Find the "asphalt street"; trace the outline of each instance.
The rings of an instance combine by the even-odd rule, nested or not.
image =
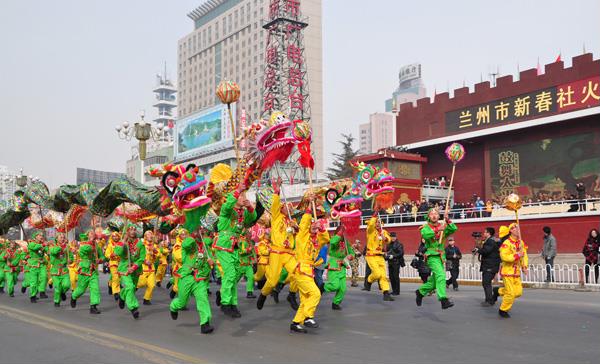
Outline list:
[[[596,363],[600,357],[600,294],[557,290],[525,289],[523,297],[517,300],[510,319],[499,319],[496,308],[484,308],[479,305],[483,295],[480,287],[461,287],[460,291],[450,293],[457,306],[443,312],[434,296],[426,298],[422,307],[417,308],[414,302],[414,284],[402,284],[401,295],[393,302],[384,302],[377,291],[365,292],[349,287],[342,311],[331,311],[332,294],[325,294],[315,316],[321,327],[306,334],[289,333],[289,326],[293,313],[283,295],[279,305],[269,299],[262,312],[256,309],[254,299],[245,299],[244,284],[240,284],[240,307],[243,317],[236,320],[224,317],[218,308],[213,305],[213,323],[216,331],[211,335],[201,335],[194,302],[190,301],[189,310],[181,312],[177,321],[172,321],[168,312],[168,291],[157,287],[152,306],[140,306],[141,318],[135,321],[127,310],[120,310],[105,289],[106,276],[102,276],[102,315],[90,315],[87,295],[81,298],[76,309],[69,308],[68,301],[55,309],[50,299],[33,304],[17,289],[14,299],[5,294],[0,296],[0,363],[206,363],[271,362],[358,363],[365,362],[388,363]],[[137,293],[141,303],[142,290]],[[214,292],[210,299],[214,305]]]

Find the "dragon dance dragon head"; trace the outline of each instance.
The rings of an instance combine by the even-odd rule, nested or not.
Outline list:
[[[176,210],[183,212],[193,210],[210,204],[211,200],[206,194],[206,189],[208,182],[200,172],[198,167],[192,164],[186,166],[180,165],[167,164],[156,168],[152,168],[148,170],[152,176],[161,177],[161,185],[164,189],[165,193],[162,204],[165,208],[171,201]]]
[[[267,170],[277,162],[285,162],[292,152],[295,145],[311,137],[310,127],[308,123],[298,120],[292,121],[283,113],[279,111],[274,111],[268,120],[262,120],[253,123],[243,129],[241,134],[237,140],[247,142],[247,150],[244,156],[245,160],[261,171]]]
[[[350,180],[333,181],[326,189],[325,192],[323,206],[327,214],[334,220],[353,217],[361,217],[361,212],[360,208],[363,200],[360,194],[360,191],[352,187],[352,184]]]
[[[350,163],[352,167],[357,173],[357,175],[353,183],[354,187],[359,189],[364,199],[369,200],[373,198],[374,196],[385,193],[393,192],[394,188],[391,184],[394,178],[393,176],[387,168],[379,168],[365,163],[361,161],[354,161]]]

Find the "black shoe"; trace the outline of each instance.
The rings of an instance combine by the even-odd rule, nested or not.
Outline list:
[[[304,326],[310,328],[318,328],[319,326],[319,325],[313,318],[309,318],[304,321]]]
[[[333,303],[332,304],[332,310],[342,310],[342,307],[340,305]]]
[[[442,309],[447,309],[454,306],[454,304],[453,302],[448,300],[447,298],[443,298],[441,301],[441,305]]]
[[[71,308],[75,308],[76,306],[76,300],[72,298],[71,297],[70,304]]]
[[[495,304],[497,302],[499,295],[499,287],[494,287],[493,290],[492,302]]]
[[[258,281],[256,285],[259,290],[263,288],[265,283],[266,283],[266,279],[261,279],[263,280]]]
[[[137,320],[138,319],[140,314],[139,313],[138,309],[136,308],[132,310],[131,309],[131,313],[133,317],[133,318]]]
[[[505,318],[510,318],[510,314],[506,311],[500,310],[498,312],[500,317]]]
[[[48,297],[46,293],[45,292],[41,292],[40,295],[40,299],[47,299]]]
[[[206,323],[201,325],[201,333],[204,334],[209,334],[213,332],[214,330],[214,328],[209,324],[211,323]]]
[[[296,294],[292,292],[290,292],[286,298],[289,303],[291,307],[294,311],[298,310],[299,305],[297,299]]]
[[[112,287],[110,284],[108,287],[108,294],[111,295],[113,294]]]
[[[493,303],[486,301],[484,301],[479,304],[483,307],[489,307],[494,305]]]
[[[351,287],[358,287],[358,284],[357,283],[353,283],[352,282]]]
[[[267,297],[265,296],[261,293],[258,297],[257,302],[257,308],[258,310],[262,310],[263,307]]]
[[[275,303],[279,303],[279,297],[280,289],[278,289],[279,285],[278,283],[278,286],[274,288],[272,292],[271,291],[271,295]]]
[[[24,294],[25,293],[27,288],[25,287],[21,287],[21,292]]]
[[[302,325],[298,323],[292,322],[292,323],[290,326],[290,330],[293,332],[303,333],[307,333],[307,331]]]
[[[178,312],[177,311],[173,312],[175,311],[170,311],[170,315],[172,319],[173,320],[177,320],[178,316]]]
[[[389,291],[384,291],[383,294],[383,300],[386,301],[394,301],[394,298],[390,295]]]
[[[171,290],[169,295],[171,299],[174,299],[177,293],[173,290]]]
[[[230,318],[232,314],[231,311],[231,306],[229,305],[221,305],[220,307],[222,312],[227,316],[230,316]]]
[[[171,281],[169,281],[166,286],[167,289],[170,289],[172,285],[173,285]]]
[[[37,303],[38,299],[36,296],[32,296],[34,297],[30,297],[30,302],[33,303]]]
[[[91,305],[90,308],[90,314],[99,314],[101,313],[99,309],[98,310],[97,305]]]
[[[457,287],[453,287],[453,291],[459,291],[459,288]]]
[[[399,296],[400,293],[398,292],[392,292],[391,295],[394,296]]]
[[[49,284],[48,286],[51,290],[53,288],[53,284]]]
[[[424,297],[420,292],[418,289],[415,291],[416,297],[416,305],[420,307],[422,304],[423,299]]]
[[[161,287],[161,282],[157,282],[156,285],[157,287]]]
[[[60,303],[59,302],[55,302],[54,305],[54,307],[60,307]]]
[[[5,292],[4,287],[0,287],[0,294],[4,294]]]
[[[143,301],[143,305],[152,305],[151,301],[149,300],[145,300],[145,298]]]
[[[211,290],[209,289],[207,289],[207,292],[208,296],[211,296],[212,294]]]
[[[216,294],[216,304],[217,306],[221,306],[221,296],[220,291],[217,291]]]
[[[369,291],[371,290],[371,286],[372,284],[367,281],[366,283],[365,281],[364,287],[361,289],[364,291]]]
[[[255,296],[253,292],[247,292],[246,298],[248,299],[252,299],[256,298],[256,294]]]
[[[117,302],[118,301],[120,296],[119,297],[119,293],[115,293],[114,295],[113,293],[114,300]]]
[[[60,297],[61,301],[64,301],[62,302],[66,301],[67,297],[65,293],[61,293]]]
[[[233,318],[239,318],[242,316],[240,311],[239,310],[237,306],[233,305],[231,306],[230,307],[230,316]]]
[[[124,309],[125,305],[125,302],[119,295],[118,306],[120,309]]]
[[[14,297],[14,293],[10,293],[9,296],[10,297]]]

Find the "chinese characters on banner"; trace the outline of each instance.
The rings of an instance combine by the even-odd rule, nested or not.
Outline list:
[[[600,105],[600,77],[595,77],[529,93],[463,109],[446,112],[446,132],[462,132],[505,124],[512,122],[576,110]]]
[[[498,191],[499,193],[499,197],[504,197],[514,192],[515,187],[520,186],[520,175],[519,154],[511,151],[505,151],[498,154],[498,175],[500,179]]]

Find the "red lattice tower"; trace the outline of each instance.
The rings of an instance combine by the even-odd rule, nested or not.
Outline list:
[[[281,111],[287,114],[291,120],[302,120],[310,123],[310,108],[307,71],[303,35],[303,30],[308,24],[301,14],[300,7],[301,0],[270,0],[267,23],[262,27],[268,31],[265,53],[265,64],[262,105],[262,119],[268,119],[272,111]],[[282,166],[281,170],[289,182],[293,183],[307,177],[298,171],[298,154],[296,153],[290,157],[289,162]]]

